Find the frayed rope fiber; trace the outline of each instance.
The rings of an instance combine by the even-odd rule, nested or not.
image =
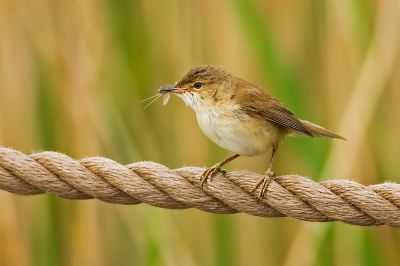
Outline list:
[[[279,176],[271,182],[264,197],[257,199],[259,191],[251,191],[262,176],[255,173],[239,171],[216,175],[202,187],[199,178],[205,168],[187,167],[171,169],[154,162],[141,162],[124,165],[103,157],[93,157],[76,160],[58,152],[40,152],[28,156],[16,150],[0,147],[0,188],[9,192],[21,195],[32,195],[45,193],[68,199],[89,199],[96,198],[105,202],[117,204],[134,204],[145,203],[162,208],[176,209],[195,208],[208,212],[229,214],[241,212],[256,216],[269,217],[292,217],[301,220],[319,222],[340,221],[351,224],[367,226],[384,224],[395,227],[400,227],[400,184],[386,183],[367,186],[348,180],[334,180],[318,183],[302,176],[292,175]]]

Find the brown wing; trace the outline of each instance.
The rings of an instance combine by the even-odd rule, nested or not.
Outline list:
[[[241,97],[238,98],[241,99],[241,105],[244,111],[250,114],[256,114],[260,115],[266,119],[271,121],[282,126],[290,128],[301,132],[307,135],[312,136],[312,135],[298,119],[294,117],[293,113],[284,107],[283,103],[274,98],[269,96],[260,89],[256,87],[252,87],[245,90],[241,90]]]

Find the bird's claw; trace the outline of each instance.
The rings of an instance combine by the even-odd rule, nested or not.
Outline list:
[[[214,166],[205,170],[201,176],[200,179],[202,187],[203,187],[205,183],[209,180],[211,181],[213,176],[217,173],[225,174],[228,172],[224,169],[220,168],[220,166]]]
[[[275,180],[276,175],[274,172],[268,169],[264,174],[264,175],[254,187],[251,192],[253,193],[254,192],[261,186],[260,192],[259,193],[257,197],[258,200],[265,195],[269,185],[274,178]]]

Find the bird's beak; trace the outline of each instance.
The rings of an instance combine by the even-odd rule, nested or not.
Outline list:
[[[176,87],[177,84],[175,83],[173,84],[167,85],[160,88],[159,93],[163,94],[170,93],[183,93],[187,90],[183,88]]]
[[[187,89],[176,87],[172,89],[172,92],[176,93],[180,94],[178,93],[183,93],[187,91]]]

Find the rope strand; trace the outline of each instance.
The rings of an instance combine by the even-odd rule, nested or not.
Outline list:
[[[93,157],[76,160],[58,152],[43,152],[26,155],[10,148],[0,148],[0,188],[12,193],[22,195],[33,195],[45,193],[68,199],[90,199],[95,198],[109,203],[120,204],[134,204],[145,203],[162,208],[176,209],[195,208],[208,212],[225,214],[241,212],[256,216],[269,217],[292,217],[301,220],[319,222],[340,221],[351,224],[365,226],[386,224],[395,227],[400,227],[400,184],[386,183],[366,186],[347,180],[334,180],[317,183],[305,177],[294,175],[279,176],[271,182],[264,197],[257,200],[258,190],[251,192],[253,188],[262,175],[244,171],[230,172],[224,175],[218,174],[202,186],[199,178],[205,169],[197,167],[185,167],[173,170],[153,162],[139,162],[124,166],[107,158]]]

